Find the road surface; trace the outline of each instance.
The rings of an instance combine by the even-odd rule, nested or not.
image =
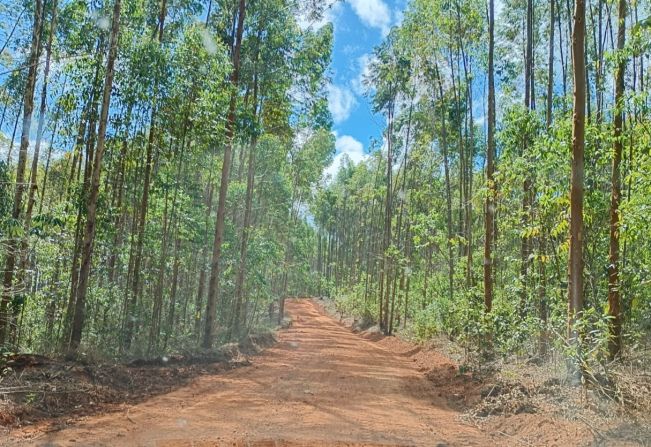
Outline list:
[[[322,312],[314,302],[307,300],[290,300],[285,307],[293,320],[292,327],[279,333],[279,343],[253,359],[253,365],[218,375],[200,377],[188,386],[118,412],[86,418],[64,429],[29,440],[14,438],[7,441],[12,445],[74,446],[148,446],[165,447],[190,446],[367,447],[390,446],[493,446],[501,442],[460,421],[458,413],[448,407],[447,401],[425,377],[409,357],[388,351],[352,332]]]

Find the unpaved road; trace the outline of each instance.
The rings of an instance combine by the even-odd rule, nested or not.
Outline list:
[[[387,351],[345,328],[321,312],[312,301],[288,301],[286,308],[294,321],[291,328],[280,333],[278,344],[253,360],[253,365],[220,375],[200,377],[191,385],[116,413],[87,418],[61,431],[26,439],[27,432],[18,432],[3,441],[11,445],[79,446],[304,446],[308,447],[443,446],[480,446],[501,444],[505,439],[495,438],[459,421],[458,414],[447,406],[447,401],[423,375],[408,357]]]

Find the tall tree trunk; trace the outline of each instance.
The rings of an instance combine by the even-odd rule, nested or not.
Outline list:
[[[389,305],[391,290],[392,268],[391,256],[387,253],[392,241],[392,214],[393,204],[392,197],[393,149],[392,145],[393,121],[393,103],[391,102],[389,106],[388,117],[387,142],[387,160],[386,183],[386,191],[384,215],[384,234],[382,250],[383,259],[382,276],[386,283],[381,291],[381,311],[382,315],[381,322],[381,328],[386,335],[389,330]]]
[[[163,303],[164,284],[167,271],[166,267],[167,257],[167,247],[168,231],[169,227],[168,222],[168,189],[166,189],[164,199],[163,222],[162,234],[159,263],[158,268],[158,276],[154,292],[150,331],[149,336],[149,342],[148,349],[149,353],[157,350],[159,337]]]
[[[113,11],[112,24],[102,102],[97,142],[97,147],[95,151],[90,190],[87,201],[87,215],[82,248],[82,254],[73,320],[69,345],[69,350],[74,353],[78,349],[81,339],[84,323],[84,314],[87,291],[92,258],[92,253],[95,234],[96,222],[97,200],[99,193],[101,166],[104,150],[114,72],[114,68],[117,52],[120,18],[121,0],[115,0]]]
[[[39,117],[36,140],[34,147],[34,151],[30,179],[30,188],[28,198],[25,220],[25,227],[27,233],[31,224],[31,220],[33,208],[35,201],[35,195],[37,188],[37,175],[40,150],[44,131],[45,117],[47,105],[48,82],[48,78],[50,70],[53,37],[56,31],[57,13],[57,0],[53,0],[52,5],[52,15],[48,39],[46,46],[46,57],[41,94],[41,101],[39,111]]]
[[[29,235],[33,211],[36,198],[38,169],[40,156],[40,150],[44,132],[47,99],[53,36],[56,30],[57,10],[57,0],[54,0],[52,4],[52,15],[48,40],[46,46],[46,58],[44,70],[36,138],[32,160],[29,183],[27,205],[23,222],[24,231],[24,235],[21,242],[20,255],[20,260],[17,277],[17,284],[26,284],[27,278],[27,268],[29,252]],[[21,302],[14,305],[14,320],[16,320],[24,305],[24,299]]]
[[[489,0],[489,35],[488,70],[488,129],[486,178],[487,188],[487,193],[485,213],[485,226],[484,259],[483,263],[484,271],[484,305],[486,313],[490,313],[492,309],[493,297],[493,257],[492,252],[494,236],[495,214],[495,181],[494,177],[495,165],[495,127],[496,115],[494,72],[494,26],[495,22],[494,7],[494,0]]]
[[[609,348],[610,355],[613,359],[620,354],[622,345],[621,335],[622,327],[622,318],[619,265],[620,261],[620,215],[619,211],[621,199],[621,165],[623,146],[624,99],[625,85],[624,79],[626,67],[626,58],[623,53],[625,42],[627,7],[626,0],[619,0],[618,15],[618,27],[617,48],[619,55],[615,84],[614,140],[613,147],[612,178],[611,205],[610,214],[610,238],[608,275],[609,279],[608,306],[609,314],[612,318],[610,324],[611,338]]]
[[[548,70],[547,96],[546,107],[546,124],[548,129],[552,126],[553,102],[554,72],[554,62],[555,28],[555,4],[556,0],[552,0],[549,2],[550,6],[549,47]]]
[[[528,112],[532,112],[535,108],[534,71],[533,24],[533,0],[527,0],[526,41],[525,76],[525,97],[524,102]],[[532,243],[532,239],[525,230],[521,239],[521,245],[520,292],[521,296],[520,311],[522,316],[526,308],[528,278],[531,263]],[[532,217],[533,195],[533,182],[530,174],[526,171],[523,187],[522,212],[522,226],[524,231],[531,222]],[[532,142],[532,135],[523,134],[523,156],[525,160],[529,160],[528,155],[529,148]]]
[[[34,101],[34,96],[40,51],[40,37],[42,32],[43,12],[43,0],[34,0],[34,18],[29,59],[29,66],[23,99],[23,124],[16,176],[16,183],[12,213],[12,218],[17,221],[21,219],[23,204],[23,198],[25,186],[25,174]],[[13,296],[13,288],[14,272],[20,241],[16,238],[10,238],[7,244],[4,269],[2,298],[0,300],[0,346],[4,344],[10,323],[10,316],[8,308]]]
[[[152,105],[149,134],[146,149],[143,184],[143,191],[138,212],[138,218],[136,230],[137,234],[134,256],[134,265],[131,289],[129,294],[125,326],[125,332],[123,344],[125,349],[129,348],[134,335],[137,306],[141,291],[141,281],[144,241],[147,215],[149,202],[150,188],[153,165],[153,150],[155,134],[155,123],[156,115],[155,110],[155,105]]]
[[[240,57],[246,8],[246,0],[239,0],[237,25],[232,56],[233,68],[231,75],[231,83],[232,89],[225,132],[226,136],[226,145],[223,156],[217,212],[213,250],[207,300],[204,333],[202,346],[207,349],[211,349],[213,342],[215,325],[216,309],[220,276],[221,272],[220,267],[225,220],[227,193],[230,174],[231,161],[235,132],[236,111],[240,70]]]
[[[154,96],[151,108],[150,126],[147,146],[146,147],[146,160],[144,169],[143,190],[139,213],[136,246],[134,258],[134,266],[131,291],[128,300],[123,346],[126,350],[130,347],[134,334],[137,318],[137,305],[141,292],[141,282],[144,240],[151,184],[151,180],[154,161],[154,146],[156,131],[156,124],[157,112],[156,97]],[[152,36],[157,37],[159,48],[162,44],[164,25],[167,9],[167,4],[166,0],[160,0],[159,13],[157,25]],[[158,90],[158,80],[156,80],[154,88],[155,96]]]
[[[572,165],[570,203],[570,234],[569,267],[568,304],[569,313],[568,324],[568,336],[572,344],[576,345],[578,341],[576,322],[580,317],[583,307],[583,286],[584,282],[583,273],[584,264],[583,259],[583,212],[584,190],[584,157],[585,135],[586,83],[584,46],[585,42],[585,0],[575,0],[575,7],[572,43],[574,74],[574,99],[573,124]]]
[[[440,112],[441,116],[441,138],[440,142],[443,158],[446,195],[446,219],[447,239],[446,243],[448,250],[448,297],[452,301],[454,292],[454,254],[452,242],[453,238],[452,203],[452,198],[450,172],[447,135],[447,122],[446,118],[447,110],[444,103],[443,85],[439,69],[435,68],[438,86],[439,100],[442,103]]]
[[[244,279],[246,270],[248,243],[250,234],[252,203],[255,175],[255,154],[257,142],[257,137],[252,141],[249,153],[247,175],[247,186],[245,200],[245,210],[240,248],[240,259],[235,286],[235,307],[233,315],[232,331],[232,335],[236,337],[240,337],[241,319],[243,300]]]

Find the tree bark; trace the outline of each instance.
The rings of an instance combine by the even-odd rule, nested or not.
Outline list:
[[[232,89],[226,126],[226,145],[223,157],[217,213],[211,267],[211,272],[209,281],[204,332],[202,346],[206,349],[212,348],[215,327],[216,307],[221,270],[220,267],[225,219],[227,194],[235,132],[236,111],[240,70],[240,57],[246,8],[246,0],[239,0],[237,25],[232,56],[233,68],[231,75],[231,85]]]
[[[114,72],[114,67],[117,56],[118,39],[120,23],[121,0],[115,0],[113,11],[112,26],[104,87],[97,142],[97,147],[95,151],[90,190],[87,202],[87,217],[84,232],[80,272],[69,346],[70,353],[76,352],[80,344],[84,323],[85,304],[92,258],[92,253],[95,234],[96,222],[97,200],[99,193],[101,166],[104,150]]]
[[[555,27],[555,6],[556,0],[552,0],[549,2],[550,6],[550,26],[549,47],[548,70],[547,96],[546,107],[546,123],[548,130],[551,126],[553,117],[553,98],[554,76],[554,61]]]
[[[578,343],[578,335],[576,327],[576,323],[581,314],[583,307],[583,286],[584,282],[583,273],[584,266],[583,255],[583,212],[584,190],[584,159],[585,137],[586,82],[584,46],[585,40],[585,0],[575,0],[575,7],[572,46],[574,73],[574,88],[572,162],[570,201],[570,234],[569,267],[568,304],[569,314],[568,323],[568,335],[570,342],[575,345]]]
[[[25,174],[34,101],[34,94],[38,69],[38,62],[40,54],[40,41],[43,19],[43,0],[34,0],[34,18],[29,59],[29,67],[23,99],[23,124],[16,175],[16,183],[12,213],[12,217],[16,222],[21,219],[25,186]],[[3,292],[0,301],[0,346],[4,344],[10,323],[10,314],[7,309],[13,297],[13,285],[15,265],[20,241],[16,238],[10,238],[7,244],[3,280]]]
[[[492,309],[493,297],[493,259],[492,252],[494,236],[495,214],[495,181],[494,177],[495,165],[495,127],[496,115],[494,72],[494,26],[495,22],[494,9],[494,0],[489,0],[489,39],[488,62],[488,129],[486,179],[487,187],[487,191],[485,215],[485,226],[484,259],[483,263],[484,271],[484,305],[486,313],[490,313]]]
[[[609,346],[609,353],[612,360],[620,354],[622,346],[621,334],[622,330],[622,318],[619,265],[620,261],[620,229],[621,221],[620,217],[621,189],[621,165],[623,146],[623,137],[624,105],[626,58],[623,52],[625,41],[627,6],[626,0],[619,0],[618,13],[618,35],[617,39],[618,63],[615,78],[615,91],[614,134],[612,170],[612,183],[610,217],[610,234],[608,275],[609,279],[608,304],[609,315],[611,319],[610,324],[610,332],[611,338]]]

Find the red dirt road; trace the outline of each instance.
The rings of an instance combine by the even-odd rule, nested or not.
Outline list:
[[[26,439],[29,432],[15,432],[10,439],[0,440],[0,444],[58,446],[289,446],[323,447],[428,446],[476,446],[495,445],[507,440],[491,436],[459,421],[458,416],[408,357],[390,352],[350,331],[322,313],[312,301],[288,301],[286,309],[293,319],[293,327],[280,333],[278,344],[253,359],[253,366],[237,369],[221,375],[203,376],[188,386],[130,407],[121,412],[87,418],[61,431]]]

